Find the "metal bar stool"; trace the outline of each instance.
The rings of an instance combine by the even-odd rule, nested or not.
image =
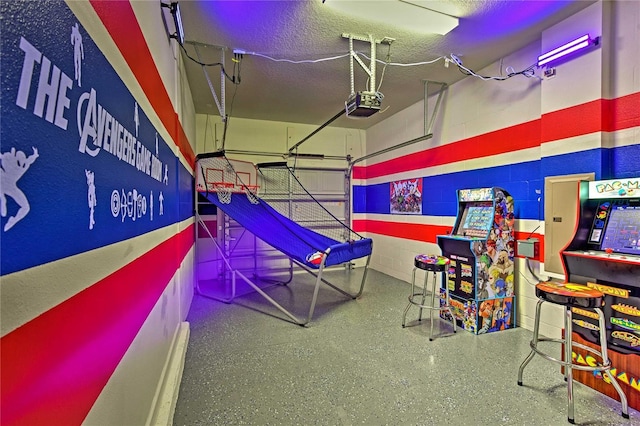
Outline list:
[[[449,312],[453,326],[453,332],[456,333],[456,321],[450,306],[449,289],[445,285],[445,299],[443,304],[441,301],[441,295],[438,296],[439,299],[438,306],[435,305],[435,298],[436,292],[440,293],[436,278],[437,273],[441,273],[447,270],[450,263],[449,259],[443,256],[435,255],[422,255],[415,256],[412,278],[412,283],[411,294],[409,297],[409,303],[404,311],[402,325],[404,329],[406,321],[406,316],[411,306],[414,305],[419,307],[419,316],[418,320],[422,321],[422,313],[423,309],[430,309],[430,335],[429,340],[433,341],[433,310],[443,311],[444,310]],[[423,287],[421,292],[415,292],[415,281],[417,269],[425,270],[425,275]],[[427,286],[429,271],[433,276],[433,287],[431,293],[431,302],[429,306],[425,304],[426,298]]]
[[[604,297],[601,292],[583,285],[568,283],[562,284],[550,282],[542,282],[536,285],[536,295],[539,299],[536,306],[533,338],[530,343],[531,351],[519,368],[518,377],[518,385],[523,386],[522,378],[524,369],[536,353],[548,360],[564,366],[564,378],[567,383],[568,397],[568,422],[574,424],[573,374],[573,369],[604,372],[608,377],[619,395],[622,408],[622,417],[629,419],[627,398],[611,371],[611,363],[608,357],[607,347],[606,324],[604,315],[601,309],[604,303]],[[572,342],[572,307],[592,309],[598,314],[600,351],[580,343]],[[564,327],[564,339],[543,338],[539,338],[539,330],[541,306],[545,302],[565,306]],[[592,353],[602,361],[594,366],[579,365],[572,361],[572,347],[578,347]],[[564,360],[551,357],[538,348],[538,342],[546,342],[560,343],[564,345]]]

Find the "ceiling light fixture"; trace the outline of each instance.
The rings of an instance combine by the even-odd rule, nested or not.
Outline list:
[[[568,55],[582,50],[593,45],[598,45],[600,41],[600,36],[593,39],[590,38],[589,33],[582,36],[559,47],[552,50],[542,55],[538,56],[537,66],[540,67],[554,61],[561,59]]]
[[[168,8],[173,18],[176,33],[170,34],[169,38],[175,38],[181,46],[184,44],[184,32],[183,27],[180,10],[178,2],[164,3],[161,2],[161,7]]]
[[[359,1],[327,0],[325,6],[348,15],[381,23],[411,31],[427,34],[446,34],[458,26],[459,18],[428,8],[433,2],[421,0],[377,1]]]

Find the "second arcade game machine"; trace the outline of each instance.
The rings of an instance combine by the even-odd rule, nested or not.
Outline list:
[[[512,328],[516,326],[514,279],[514,257],[515,253],[514,228],[515,221],[513,199],[506,190],[496,187],[463,189],[457,191],[458,211],[454,227],[450,235],[437,236],[437,241],[443,255],[451,260],[448,272],[443,278],[442,286],[447,285],[450,293],[452,310],[459,326],[475,334],[487,333]]]
[[[580,208],[574,238],[561,253],[566,276],[568,282],[587,286],[601,291],[605,296],[604,314],[607,325],[608,354],[615,374],[625,393],[630,407],[640,410],[640,177],[634,178],[580,182]],[[591,310],[572,308],[573,340],[595,348],[599,331],[597,317]],[[577,370],[573,372],[575,379],[617,399],[617,393],[602,374]],[[590,365],[593,359],[589,352],[576,348],[574,355],[578,364]]]

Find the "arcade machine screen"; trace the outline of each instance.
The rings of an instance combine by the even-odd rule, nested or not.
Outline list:
[[[463,214],[460,220],[458,228],[456,230],[455,235],[473,238],[486,238],[488,234],[494,219],[494,209],[492,201],[486,201],[484,202],[470,202],[466,204]]]
[[[626,200],[622,202],[616,203],[612,206],[602,242],[601,249],[612,249],[613,252],[634,255],[640,255],[640,200]]]

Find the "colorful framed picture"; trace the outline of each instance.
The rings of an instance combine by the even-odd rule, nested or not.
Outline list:
[[[422,191],[423,183],[422,178],[415,178],[417,179],[400,180],[390,182],[390,213],[413,214],[422,214]]]

